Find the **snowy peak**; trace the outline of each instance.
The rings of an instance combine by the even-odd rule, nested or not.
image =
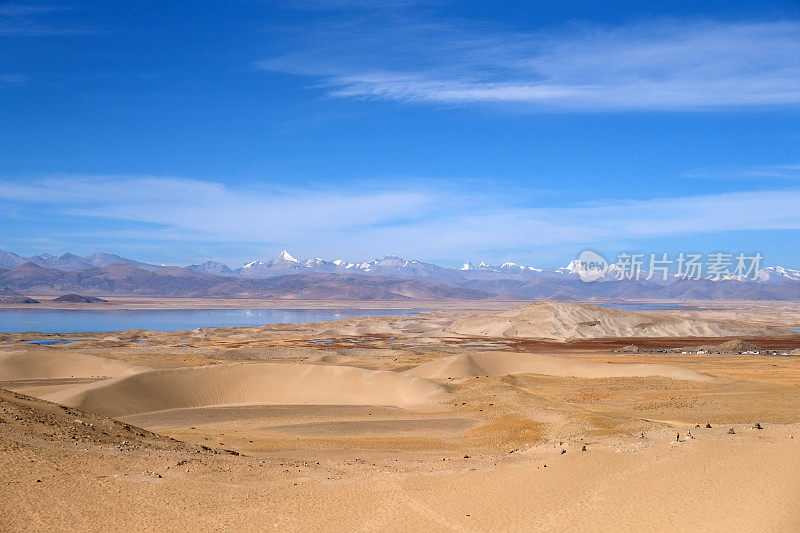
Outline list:
[[[275,260],[276,261],[282,261],[286,262],[299,263],[299,260],[293,257],[288,251],[284,249],[278,256]]]
[[[777,266],[773,267],[767,267],[759,270],[757,277],[758,281],[770,281],[774,282],[787,281],[800,281],[800,270],[789,269],[781,266]]]
[[[503,263],[499,266],[494,266],[482,261],[476,266],[467,260],[458,270],[466,272],[469,271],[474,271],[513,274],[524,273],[539,273],[543,270],[537,267],[521,265],[517,263],[509,261]]]
[[[499,270],[513,272],[536,271],[541,270],[534,267],[525,266],[512,262],[504,262],[499,268]]]
[[[565,274],[572,274],[577,273],[577,264],[576,260],[572,260],[569,264],[564,267],[561,267],[555,270],[555,272]]]
[[[513,281],[531,292],[551,280],[578,281],[580,271],[577,259],[558,269],[542,269],[509,261],[492,265],[482,261],[476,265],[467,260],[459,266],[444,267],[418,260],[389,255],[368,261],[352,262],[342,258],[331,260],[316,258],[299,260],[284,249],[276,258],[267,261],[255,260],[233,271],[220,262],[208,261],[186,267],[186,269],[234,277],[261,279],[299,274],[323,274],[330,275],[357,274],[419,280],[461,287],[466,283],[478,285],[495,283],[503,290],[511,290],[512,283],[503,285],[503,280]],[[145,270],[155,270],[159,267],[124,258],[114,254],[96,253],[83,257],[70,253],[58,255],[44,254],[27,258],[0,249],[0,276],[6,270],[16,269],[51,268],[67,272],[101,268],[114,265],[117,272],[125,264]],[[722,280],[742,282],[745,291],[737,296],[747,296],[753,288],[745,284],[760,283],[758,295],[773,290],[775,299],[796,298],[800,302],[800,270],[777,266],[760,268],[755,276],[751,273],[723,275]],[[604,282],[625,281],[640,281],[648,284],[652,290],[662,290],[657,285],[667,285],[669,280],[680,281],[680,277],[670,272],[669,279],[663,280],[657,271],[650,277],[644,264],[637,280],[622,275],[624,265],[610,264],[604,274],[594,281]],[[724,287],[710,289],[699,283],[692,291],[695,297],[702,299],[704,291],[729,290]],[[527,281],[537,278],[542,282],[528,284]]]
[[[372,261],[370,262],[360,262],[355,264],[354,267],[355,268],[359,270],[370,272],[378,261]]]

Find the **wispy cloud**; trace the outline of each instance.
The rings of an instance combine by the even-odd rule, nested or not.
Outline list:
[[[23,85],[30,78],[26,75],[22,74],[2,74],[0,77],[0,85],[11,85],[16,86]]]
[[[295,40],[293,53],[279,54],[258,64],[260,68],[313,77],[331,96],[443,104],[507,103],[554,110],[665,110],[800,103],[800,23],[793,21],[751,23],[669,20],[615,27],[579,25],[558,32],[538,33],[508,32],[488,25],[409,21],[395,16],[386,20],[360,19],[338,24]],[[324,50],[314,43],[326,41]]]
[[[0,199],[22,202],[51,204],[60,213],[81,217],[94,217],[151,223],[180,232],[197,232],[208,238],[250,240],[269,239],[277,234],[297,239],[309,233],[389,223],[398,218],[417,216],[428,207],[429,200],[421,193],[402,191],[380,191],[365,193],[303,189],[233,189],[219,183],[169,177],[138,177],[116,176],[88,177],[79,176],[48,178],[34,181],[1,183]]]
[[[291,0],[286,4],[293,8],[305,10],[362,10],[391,9],[404,8],[421,5],[447,3],[440,0]]]
[[[0,5],[0,16],[16,16],[16,17],[33,15],[52,12],[63,8],[55,5],[33,4],[11,3]]]
[[[36,180],[8,180],[0,182],[0,201],[23,208],[17,211],[37,221],[25,235],[54,235],[46,220],[53,216],[81,222],[75,226],[86,227],[86,220],[101,220],[102,235],[93,233],[93,238],[115,238],[129,242],[194,242],[205,247],[211,243],[229,246],[245,243],[274,244],[299,247],[298,253],[368,257],[391,252],[422,259],[475,257],[500,258],[515,250],[533,250],[557,247],[602,246],[611,242],[639,242],[651,238],[759,230],[800,230],[800,190],[795,189],[616,201],[601,205],[581,204],[550,208],[546,202],[530,198],[531,205],[520,205],[516,198],[482,198],[454,196],[450,192],[432,189],[387,189],[378,191],[297,189],[276,191],[271,188],[234,188],[213,182],[174,178],[102,176],[88,177],[63,176]],[[109,224],[110,220],[127,222],[121,230]]]
[[[707,167],[695,169],[682,173],[682,177],[704,179],[711,179],[760,180],[768,179],[775,180],[800,180],[800,164],[783,164],[779,165],[764,165],[740,167]]]
[[[31,37],[60,36],[82,34],[95,32],[84,29],[72,27],[66,27],[62,24],[54,24],[50,16],[59,12],[66,11],[72,9],[62,5],[8,3],[0,6],[0,36],[13,37]]]

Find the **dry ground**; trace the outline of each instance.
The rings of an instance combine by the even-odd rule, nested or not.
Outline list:
[[[800,355],[717,355],[612,353],[620,339],[556,343],[548,341],[461,337],[429,339],[417,332],[403,336],[335,337],[333,343],[310,343],[329,325],[210,330],[179,333],[130,332],[90,337],[80,343],[39,347],[21,344],[17,335],[0,344],[0,386],[17,392],[0,392],[0,530],[214,530],[459,530],[635,531],[686,528],[703,531],[800,531]],[[318,401],[328,375],[350,380],[334,400]],[[704,344],[701,339],[638,339],[639,344],[651,346]],[[794,335],[754,339],[791,348]],[[76,407],[63,407],[21,394],[68,401]],[[126,407],[119,423],[102,415]],[[423,403],[409,400],[421,390],[430,397]],[[195,392],[181,383],[206,383]],[[791,310],[776,320],[792,323]],[[276,368],[283,368],[280,380],[271,381]],[[291,394],[279,393],[291,379]],[[137,394],[146,395],[149,403],[137,402]],[[236,364],[235,372],[215,370]],[[149,344],[130,344],[145,336]]]

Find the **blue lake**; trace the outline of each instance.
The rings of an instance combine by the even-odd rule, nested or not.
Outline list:
[[[0,332],[15,332],[36,331],[44,333],[104,332],[140,329],[163,331],[175,331],[195,329],[199,327],[242,327],[284,323],[315,322],[348,318],[390,315],[408,316],[425,311],[424,309],[200,309],[128,310],[66,310],[0,309]]]

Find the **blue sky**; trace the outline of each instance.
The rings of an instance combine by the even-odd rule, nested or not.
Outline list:
[[[528,2],[251,0],[206,2],[0,2],[0,248],[21,254],[107,251],[148,261],[184,264],[212,258],[237,266],[251,259],[272,257],[285,247],[298,257],[368,259],[389,253],[450,265],[469,260],[497,263],[508,260],[548,267],[564,265],[586,246],[612,257],[621,250],[648,252],[762,252],[766,263],[800,267],[800,114],[800,5],[797,1],[628,3],[578,1]]]

